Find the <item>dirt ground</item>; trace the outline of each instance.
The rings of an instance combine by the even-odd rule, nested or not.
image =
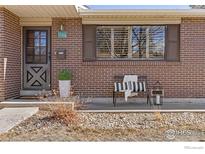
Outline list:
[[[145,114],[143,119],[142,117],[142,113],[130,114],[120,114],[122,115],[114,114],[88,113],[78,114],[79,120],[74,124],[66,124],[59,120],[52,118],[51,113],[43,110],[38,112],[37,114],[31,117],[12,129],[8,132],[0,135],[0,141],[205,141],[205,123],[204,121],[205,113],[194,115],[193,124],[189,121],[189,123],[182,123],[180,120],[173,120],[174,116],[180,116],[173,114],[169,115],[172,119],[171,123],[166,122],[170,120],[160,120],[159,115],[153,115]],[[198,124],[198,126],[194,121],[196,116],[202,117]],[[162,114],[162,118],[168,116]],[[119,123],[111,125],[113,123],[119,122]],[[112,120],[107,120],[110,118]],[[172,122],[178,121],[176,123]]]

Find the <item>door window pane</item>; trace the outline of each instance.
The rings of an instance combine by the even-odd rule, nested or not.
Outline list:
[[[33,31],[27,31],[27,37],[30,38],[34,38],[34,34]]]
[[[41,55],[46,55],[46,47],[42,47],[40,48],[41,50]]]
[[[33,56],[27,56],[26,62],[28,63],[32,63],[33,61]]]
[[[40,48],[39,47],[35,47],[35,53],[34,51],[35,55],[40,55]]]
[[[39,43],[39,39],[38,38],[36,39],[35,37],[34,41],[34,45],[37,46],[41,45]]]
[[[46,39],[40,39],[40,46],[46,46]]]
[[[29,31],[31,30],[27,31],[27,35],[26,41],[27,39],[26,46],[26,61],[27,63],[40,64],[47,63],[47,31]]]
[[[39,56],[35,55],[34,60],[35,65],[36,64],[40,64],[41,62],[41,56]]]
[[[41,56],[41,63],[46,63],[47,59],[46,56]]]
[[[40,36],[40,32],[39,31],[35,31],[34,34],[35,38],[39,38]]]
[[[34,49],[33,47],[31,48],[32,47],[27,47],[27,54],[26,52],[27,56],[33,56],[34,52],[33,53]]]
[[[34,39],[32,38],[28,38],[27,41],[27,47],[34,47]]]
[[[41,32],[40,38],[41,37],[42,38],[46,38],[46,32]]]

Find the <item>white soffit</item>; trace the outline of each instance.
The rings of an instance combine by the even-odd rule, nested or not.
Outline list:
[[[23,26],[52,26],[52,18],[30,18],[26,17],[28,18],[20,18],[20,25]]]
[[[181,22],[181,18],[179,17],[156,17],[138,16],[95,16],[89,17],[87,16],[82,18],[82,23],[85,24],[104,24],[108,25],[115,24],[125,25],[130,24],[164,24],[180,24]]]
[[[152,16],[150,17],[157,16],[162,16],[167,17],[165,16],[180,17],[205,17],[205,9],[176,9],[172,10],[172,9],[163,10],[157,9],[158,10],[152,9],[148,10],[144,9],[140,10],[97,10],[83,9],[79,9],[78,11],[80,14],[80,16],[113,16],[118,15],[118,16],[122,15],[137,16]]]
[[[6,5],[2,7],[4,7],[9,10],[15,14],[20,17],[29,18],[36,18],[61,17],[79,17],[79,13],[77,11],[75,6],[73,5]]]
[[[181,18],[186,17],[205,17],[205,10],[203,9],[197,9],[178,10],[180,9],[174,10],[95,10],[83,9],[79,9],[79,13],[82,18],[82,23],[85,24],[177,24],[181,23]]]

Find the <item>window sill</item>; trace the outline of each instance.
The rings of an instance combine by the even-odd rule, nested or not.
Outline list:
[[[160,65],[164,65],[177,66],[181,65],[181,62],[179,61],[174,61],[158,60],[127,60],[129,59],[125,60],[126,59],[120,60],[113,60],[109,59],[111,60],[103,60],[87,61],[83,61],[82,64],[85,65],[91,65],[95,66],[93,65],[106,66],[134,66],[132,65],[141,66],[147,66]]]
[[[165,61],[165,59],[163,58],[139,58],[141,59],[137,58],[112,58],[114,59],[110,58],[97,58],[96,61]]]

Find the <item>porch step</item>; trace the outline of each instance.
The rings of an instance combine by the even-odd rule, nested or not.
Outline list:
[[[52,92],[50,90],[46,91],[38,90],[21,90],[20,92],[20,96],[23,97],[37,97],[43,93],[44,94],[49,94]]]
[[[38,99],[11,99],[13,100],[8,100],[1,102],[0,103],[0,109],[3,108],[11,108],[28,107],[39,107],[41,109],[47,109],[53,106],[63,105],[70,106],[74,111],[74,102],[57,102],[47,101],[49,102],[45,101],[41,101]]]
[[[39,96],[22,96],[18,99],[39,99]]]

